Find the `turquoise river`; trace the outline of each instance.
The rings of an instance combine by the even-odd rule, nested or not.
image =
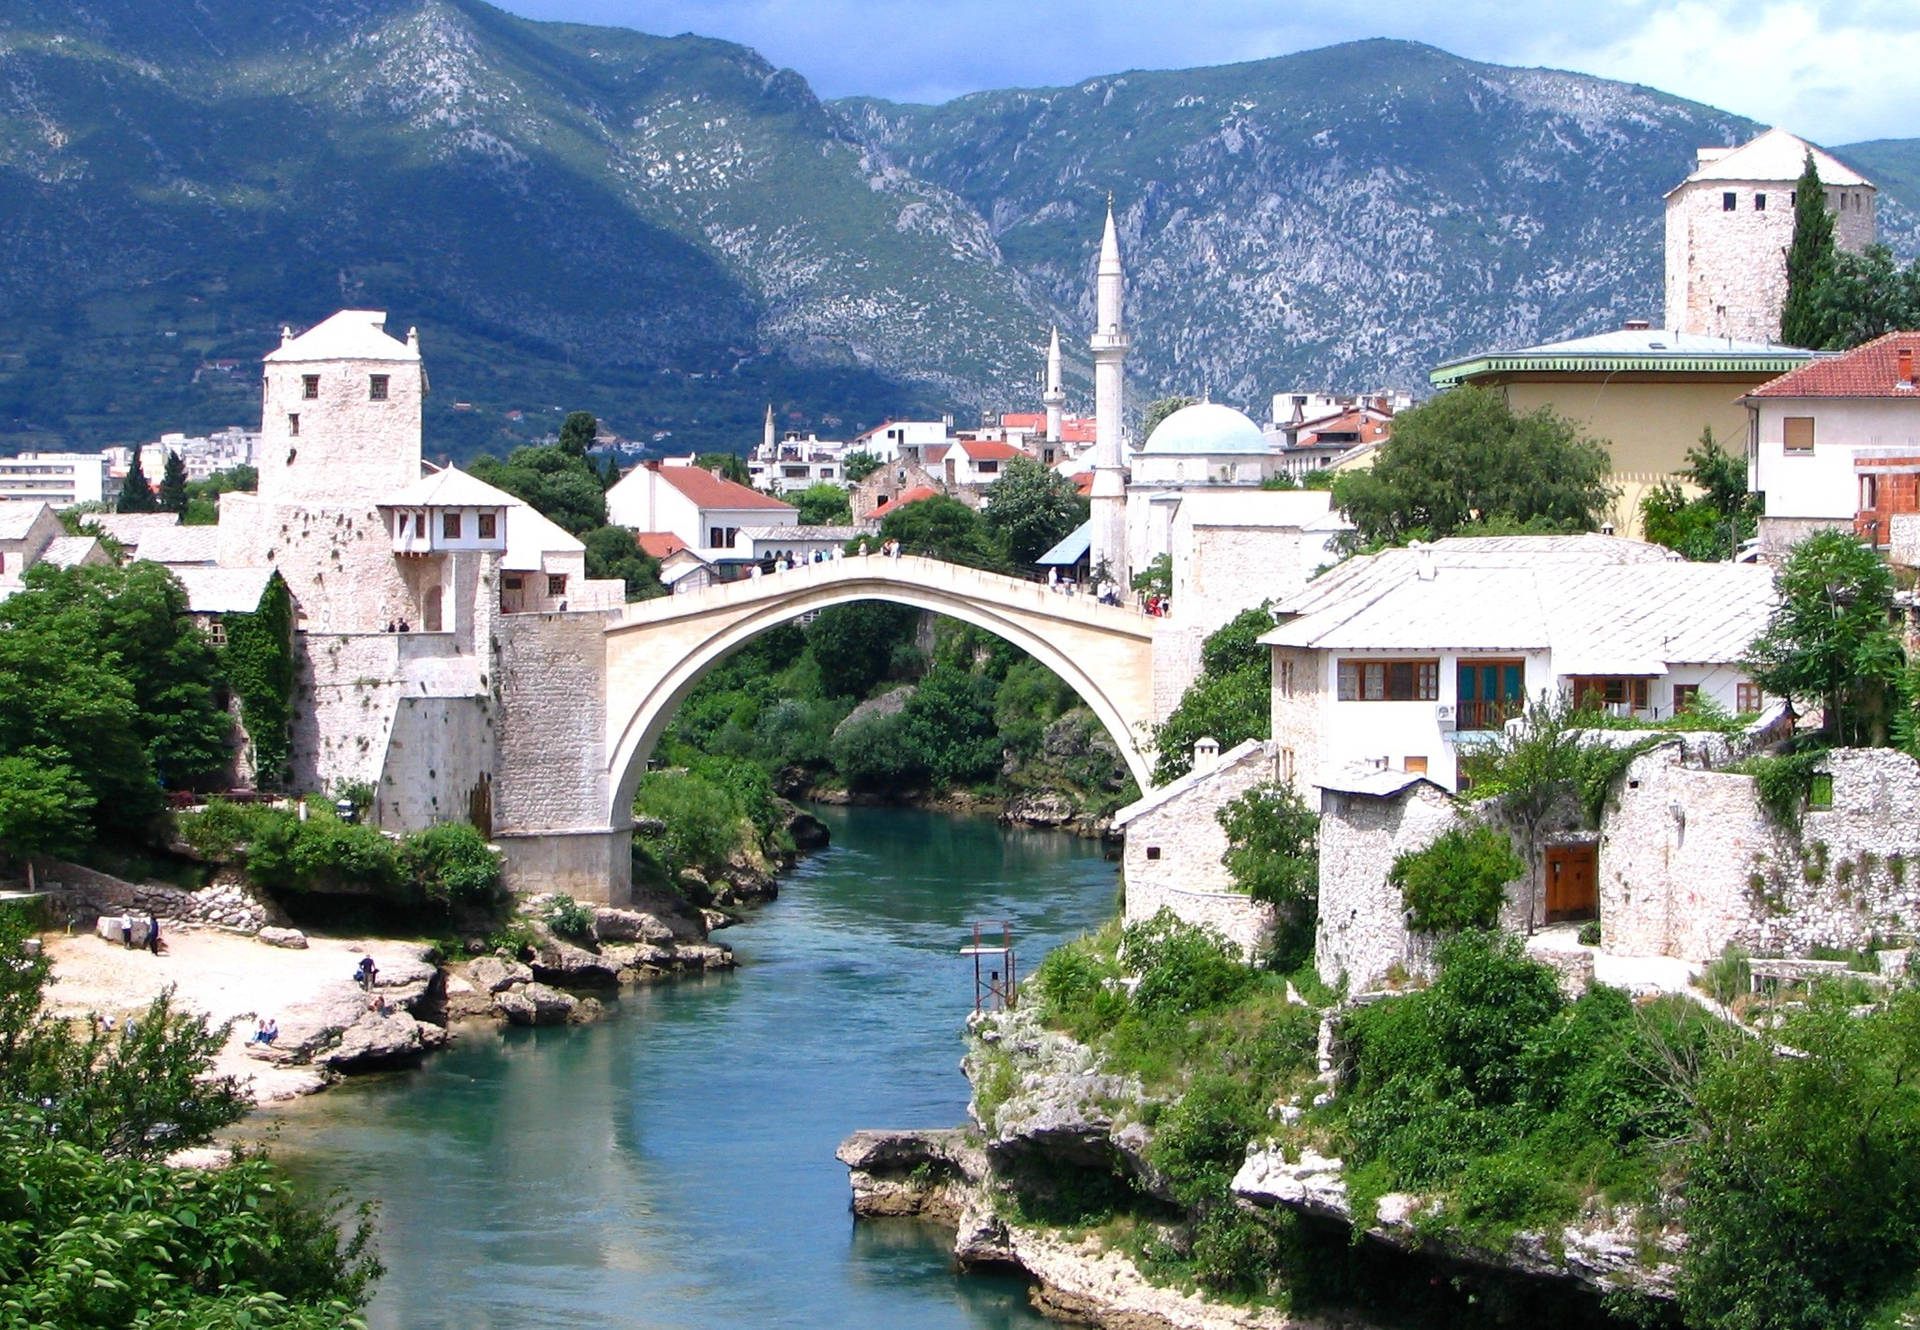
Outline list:
[[[736,973],[630,993],[596,1026],[539,1030],[473,1028],[416,1072],[350,1082],[280,1114],[276,1154],[304,1180],[378,1203],[379,1253],[389,1269],[368,1312],[375,1330],[532,1330],[539,1327],[811,1327],[934,1330],[1041,1326],[1016,1279],[955,1274],[941,1232],[910,1221],[854,1222],[835,1145],[856,1127],[945,1126],[963,1122],[968,1088],[958,1069],[961,1024],[972,1003],[972,967],[957,955],[973,920],[1010,919],[1022,964],[1030,968],[1056,942],[1101,925],[1116,906],[1117,876],[1093,843],[1051,833],[1005,831],[988,821],[897,810],[824,809],[835,842],[783,878],[780,899],[725,935],[742,962]]]

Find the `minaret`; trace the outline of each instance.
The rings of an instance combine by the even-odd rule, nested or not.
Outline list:
[[[775,423],[773,406],[768,404],[763,427],[763,458],[770,461],[775,459]]]
[[[1045,387],[1042,398],[1046,413],[1046,441],[1057,444],[1062,440],[1063,413],[1066,397],[1062,380],[1062,356],[1057,326],[1052,330],[1046,365]]]
[[[1097,569],[1104,560],[1113,579],[1124,586],[1130,576],[1126,546],[1126,504],[1122,438],[1124,401],[1123,364],[1129,345],[1122,318],[1124,280],[1110,195],[1097,272],[1097,317],[1091,345],[1094,360],[1096,432],[1091,499],[1090,565]]]

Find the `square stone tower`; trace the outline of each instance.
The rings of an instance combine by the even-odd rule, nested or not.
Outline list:
[[[415,332],[403,343],[384,332],[384,312],[343,309],[296,338],[284,330],[282,345],[264,358],[262,432],[259,454],[259,497],[264,504],[367,508],[420,480],[422,407],[426,382]]]
[[[1670,330],[1748,342],[1777,342],[1786,291],[1786,254],[1793,240],[1796,186],[1807,154],[1811,151],[1835,222],[1835,241],[1841,249],[1857,252],[1876,239],[1876,189],[1872,183],[1834,158],[1784,130],[1773,129],[1739,148],[1700,148],[1695,171],[1665,197],[1665,326]]]

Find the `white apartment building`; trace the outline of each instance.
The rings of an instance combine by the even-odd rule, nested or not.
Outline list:
[[[117,487],[110,478],[107,458],[99,453],[59,453],[25,452],[16,456],[0,458],[0,500],[39,500],[59,509],[78,504],[110,502],[117,494]]]

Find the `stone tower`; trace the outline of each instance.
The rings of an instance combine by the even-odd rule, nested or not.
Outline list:
[[[1097,315],[1091,346],[1094,359],[1096,424],[1091,501],[1090,565],[1097,570],[1104,561],[1113,579],[1124,582],[1127,576],[1125,475],[1123,455],[1124,361],[1130,344],[1123,325],[1124,278],[1110,198],[1097,271]]]
[[[1057,326],[1052,329],[1046,364],[1045,384],[1042,399],[1046,414],[1046,438],[1048,442],[1060,443],[1063,427],[1063,415],[1066,397],[1063,385],[1062,356]]]
[[[262,434],[259,452],[259,493],[262,503],[348,509],[371,506],[421,479],[422,403],[427,386],[415,332],[404,343],[385,333],[383,312],[342,310],[298,337],[283,329],[283,344],[264,358]]]
[[[1807,154],[1811,152],[1835,220],[1835,241],[1838,248],[1856,252],[1874,241],[1876,233],[1876,190],[1872,183],[1835,159],[1788,132],[1774,128],[1739,148],[1699,148],[1695,170],[1667,195],[1665,217],[1665,322],[1667,329],[1746,342],[1777,342],[1787,286],[1785,256],[1793,240],[1796,186]]]

